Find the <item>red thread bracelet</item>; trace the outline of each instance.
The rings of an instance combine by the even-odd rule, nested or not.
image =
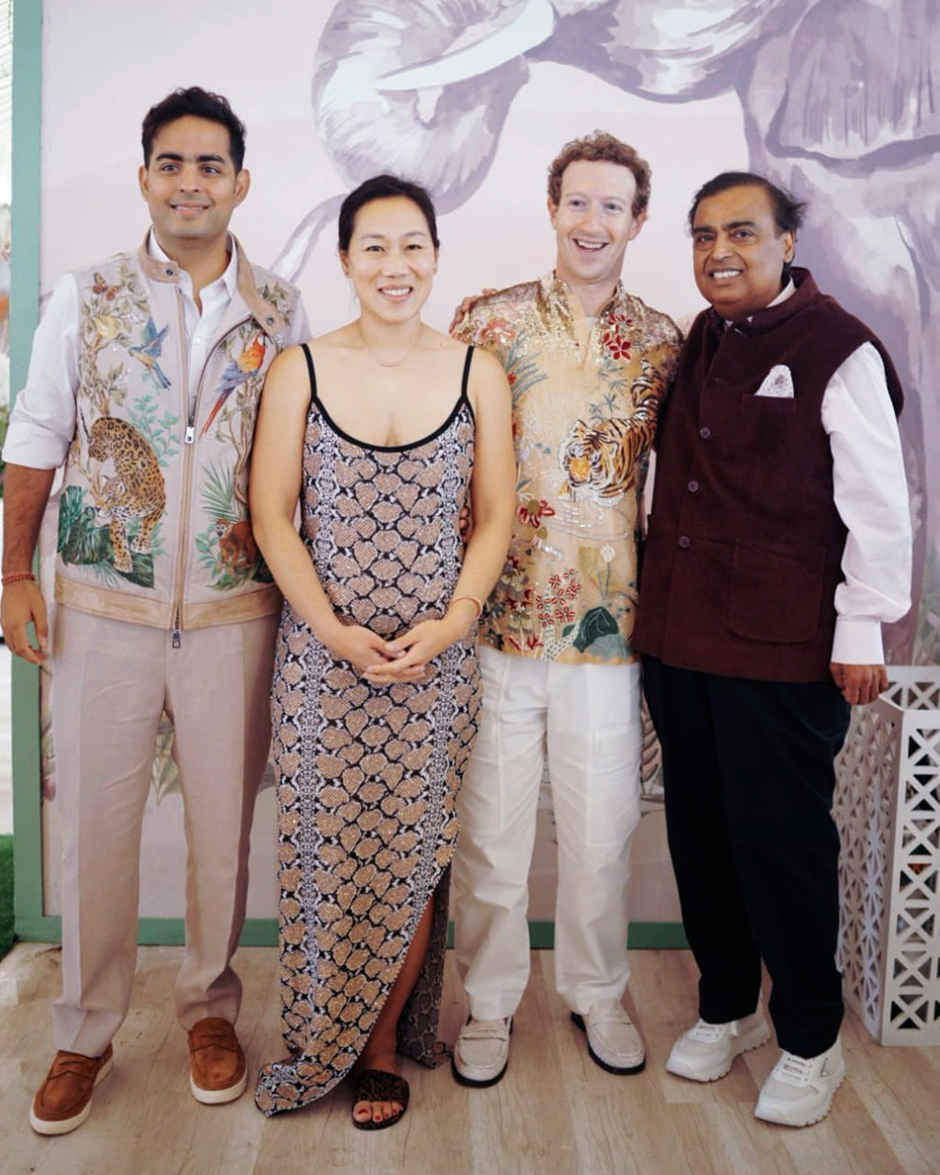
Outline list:
[[[6,586],[12,583],[29,580],[35,582],[36,578],[35,574],[31,572],[18,572],[5,575],[0,580],[0,586]]]

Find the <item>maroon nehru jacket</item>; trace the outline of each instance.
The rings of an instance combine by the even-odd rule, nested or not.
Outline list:
[[[880,341],[831,297],[820,293],[808,270],[793,268],[796,292],[782,304],[760,310],[750,320],[729,325],[711,308],[696,318],[682,351],[675,383],[659,419],[653,510],[641,566],[639,603],[632,647],[676,667],[743,678],[797,682],[828,680],[835,621],[834,592],[843,577],[840,565],[847,533],[834,504],[830,442],[821,422],[821,402],[832,375],[861,344],[871,342],[884,360],[889,392],[898,414],[904,401],[895,368]],[[789,369],[794,396],[755,395],[769,376],[780,367]]]

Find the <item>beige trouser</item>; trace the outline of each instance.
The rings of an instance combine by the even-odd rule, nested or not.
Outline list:
[[[56,758],[56,784],[63,844],[62,897],[63,994],[54,1007],[55,1048],[100,1056],[127,1014],[135,972],[141,831],[159,722],[164,708],[175,725],[174,756],[179,767],[188,847],[184,955],[174,991],[178,1017],[185,1029],[207,1015],[236,1021],[242,986],[230,964],[245,917],[249,836],[255,798],[269,749],[269,697],[277,616],[183,632],[179,648],[173,648],[170,632],[88,615],[60,605],[56,617],[53,668],[52,713]]]

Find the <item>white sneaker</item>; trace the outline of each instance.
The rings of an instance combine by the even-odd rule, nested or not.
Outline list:
[[[737,1056],[762,1045],[769,1039],[770,1031],[760,1002],[755,1013],[747,1017],[722,1024],[711,1024],[701,1019],[677,1039],[666,1062],[667,1071],[687,1079],[702,1082],[710,1082],[719,1079],[729,1072]]]
[[[645,1053],[643,1044],[638,1032],[618,999],[606,999],[595,1002],[585,1016],[571,1011],[571,1021],[586,1033],[590,1057],[602,1068],[614,1074],[631,1074],[640,1072],[645,1066]]]
[[[755,1116],[766,1121],[798,1127],[811,1125],[819,1121],[829,1113],[834,1095],[846,1076],[840,1041],[838,1038],[831,1048],[813,1058],[803,1058],[784,1051],[762,1088],[755,1111]]]
[[[476,1020],[472,1018],[462,1028],[455,1045],[451,1071],[458,1082],[467,1086],[484,1088],[496,1084],[504,1075],[508,1066],[509,1040],[512,1030],[512,1018],[489,1020]]]

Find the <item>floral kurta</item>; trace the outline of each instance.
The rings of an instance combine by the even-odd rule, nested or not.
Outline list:
[[[503,653],[571,663],[624,663],[636,659],[630,644],[636,601],[637,552],[639,500],[660,406],[675,370],[681,336],[671,319],[618,288],[592,324],[566,284],[551,274],[539,281],[521,284],[480,299],[457,333],[461,340],[491,349],[505,367],[512,391],[514,443],[518,466],[517,499],[512,541],[505,566],[480,620],[480,639]]]

